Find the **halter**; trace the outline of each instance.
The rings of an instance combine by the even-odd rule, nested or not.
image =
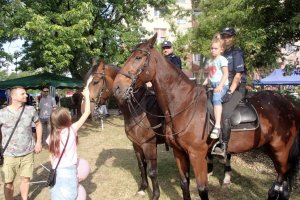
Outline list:
[[[124,95],[128,101],[129,98],[130,100],[131,95],[134,90],[134,85],[135,85],[137,80],[146,67],[150,66],[149,65],[151,52],[141,49],[137,48],[137,49],[132,50],[132,52],[139,51],[140,51],[146,54],[147,57],[143,65],[140,67],[135,75],[131,74],[129,71],[126,73],[121,70],[120,71],[119,73],[128,78],[132,81],[130,85],[126,91]],[[149,71],[146,71],[146,74],[149,74]]]
[[[96,78],[96,76],[100,78],[100,80],[104,81],[103,82],[101,90],[98,95],[95,99],[96,100],[90,100],[90,101],[95,103],[98,106],[100,103],[101,98],[103,94],[106,90],[107,93],[109,90],[107,87],[107,84],[105,70],[105,66],[103,66],[103,72],[96,72],[92,74],[95,76]]]

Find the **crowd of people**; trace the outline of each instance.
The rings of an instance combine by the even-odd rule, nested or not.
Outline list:
[[[18,173],[20,177],[20,193],[23,200],[28,199],[30,181],[33,175],[34,165],[34,153],[39,154],[43,149],[48,149],[49,151],[52,168],[56,167],[57,161],[61,155],[61,149],[66,146],[65,152],[57,169],[57,179],[59,184],[54,185],[51,189],[51,199],[76,199],[78,189],[77,171],[76,167],[77,163],[77,146],[78,140],[77,131],[83,124],[90,114],[89,90],[86,88],[79,94],[86,99],[84,112],[80,115],[77,122],[72,123],[72,117],[70,111],[66,108],[56,106],[58,103],[56,98],[49,95],[49,88],[45,86],[42,90],[37,109],[32,105],[33,100],[22,86],[16,86],[9,89],[8,105],[0,109],[0,131],[2,148],[1,149],[1,154],[4,158],[2,170],[2,179],[4,183],[4,195],[6,200],[13,200],[14,188],[14,183]],[[33,134],[32,124],[34,124],[35,130]],[[67,143],[66,140],[68,134],[70,135]],[[67,179],[66,173],[69,175]]]
[[[78,135],[77,134],[78,129],[82,126],[90,114],[90,108],[89,91],[87,87],[82,90],[77,90],[72,98],[72,102],[76,116],[78,121],[72,123],[72,117],[69,110],[58,106],[60,99],[50,96],[48,87],[44,87],[38,103],[38,110],[32,106],[33,100],[22,86],[11,87],[7,106],[0,110],[0,122],[4,160],[3,170],[4,190],[5,199],[9,200],[13,199],[14,187],[14,181],[18,172],[21,178],[20,189],[22,199],[28,199],[29,187],[29,183],[33,173],[34,153],[40,153],[43,147],[49,150],[50,157],[52,168],[57,168],[57,183],[50,190],[52,199],[72,199],[76,199],[78,182],[76,172]],[[225,156],[227,153],[227,148],[231,130],[230,117],[238,103],[244,98],[246,91],[245,87],[246,83],[246,77],[243,51],[239,48],[235,47],[235,39],[236,33],[233,28],[224,28],[220,33],[213,37],[210,50],[211,56],[207,63],[206,69],[208,76],[203,85],[209,85],[213,88],[211,101],[214,109],[215,124],[209,136],[213,139],[219,139],[221,145],[216,147],[214,150],[217,154]],[[178,69],[182,69],[182,63],[180,57],[173,52],[172,42],[168,41],[164,41],[161,46],[162,52],[168,60],[174,64]],[[81,114],[81,106],[82,98],[84,98],[84,112]],[[35,136],[32,132],[32,123],[35,123]],[[107,108],[102,108],[102,112],[107,113]],[[87,85],[92,80],[88,79]]]

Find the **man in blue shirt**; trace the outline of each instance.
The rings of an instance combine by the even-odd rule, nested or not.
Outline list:
[[[162,52],[165,56],[168,59],[180,69],[182,69],[182,65],[180,57],[176,56],[173,52],[172,43],[169,41],[164,41],[161,46],[162,50]]]

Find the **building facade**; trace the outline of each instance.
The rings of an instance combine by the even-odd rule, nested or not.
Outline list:
[[[163,8],[156,7],[152,7],[148,6],[147,10],[148,14],[148,19],[143,21],[142,26],[150,33],[149,37],[156,33],[158,34],[157,40],[159,44],[160,43],[165,40],[174,41],[179,34],[183,34],[187,32],[188,29],[192,27],[192,16],[190,15],[182,15],[177,13],[181,11],[179,11],[175,8],[178,7],[184,11],[191,11],[192,9],[192,1],[190,0],[176,0],[176,4],[170,7],[175,10],[172,16],[165,17],[163,16],[164,12]]]

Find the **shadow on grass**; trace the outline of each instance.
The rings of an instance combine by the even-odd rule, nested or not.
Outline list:
[[[211,183],[209,183],[209,194],[210,198],[219,200],[228,199],[244,200],[255,199],[266,199],[268,190],[272,186],[273,177],[269,174],[263,173],[256,176],[256,175],[244,168],[245,171],[240,171],[240,169],[234,169],[239,166],[233,166],[233,172],[232,184],[227,188],[220,186],[223,179],[223,165],[215,161],[213,179]],[[164,146],[160,146],[158,150],[158,178],[161,191],[171,200],[175,200],[182,199],[181,188],[180,190],[179,182],[180,182],[177,168],[173,156],[171,152],[164,152],[161,150]],[[90,173],[88,179],[91,180],[93,175],[98,172],[98,168],[102,165],[108,160],[114,157],[113,166],[124,169],[130,172],[133,176],[136,182],[140,183],[141,180],[139,171],[137,167],[137,162],[133,162],[135,158],[133,150],[123,149],[105,149],[100,153],[96,162],[97,168]],[[190,190],[193,197],[199,198],[197,190],[195,187],[195,179],[192,172]],[[94,187],[89,187],[87,192],[90,193],[96,190],[97,185],[94,184]],[[151,199],[152,193],[152,189],[149,188],[147,194],[149,199]]]
[[[93,174],[98,173],[98,168],[102,165],[108,160],[112,158],[114,158],[113,165],[113,167],[121,168],[126,170],[130,172],[133,176],[135,180],[134,181],[139,185],[141,180],[140,175],[139,169],[137,167],[137,162],[135,156],[134,152],[133,150],[123,149],[105,149],[100,153],[96,162],[96,164],[97,168],[93,171],[90,174],[88,178],[92,178]],[[160,173],[162,167],[169,167],[169,160],[165,161],[167,160],[162,161],[162,159],[158,165],[158,176],[160,187],[164,192],[171,195],[176,199],[181,199],[181,195],[177,193],[175,189],[176,183],[170,180],[172,180],[176,179],[176,173],[173,169],[162,175]],[[152,188],[148,187],[147,194],[149,199],[151,199],[152,193]],[[89,193],[95,191],[97,187],[93,188],[89,187]],[[167,166],[160,166],[164,163],[167,163]],[[162,180],[160,179],[164,179],[164,184],[160,184]],[[149,183],[149,185],[151,185],[151,181],[152,180],[148,179]],[[176,171],[176,166],[172,166],[174,167]],[[136,162],[133,162],[133,160],[136,161]],[[137,187],[136,192],[138,189]]]
[[[33,177],[31,181],[32,182],[39,182],[37,183],[33,183],[30,187],[30,199],[36,199],[38,195],[43,191],[41,190],[45,190],[47,187],[45,183],[40,183],[40,181],[46,181],[48,177],[49,172],[41,165],[39,165],[39,166],[35,168],[33,173]],[[51,169],[51,164],[49,160],[48,162],[42,163],[47,169]]]

